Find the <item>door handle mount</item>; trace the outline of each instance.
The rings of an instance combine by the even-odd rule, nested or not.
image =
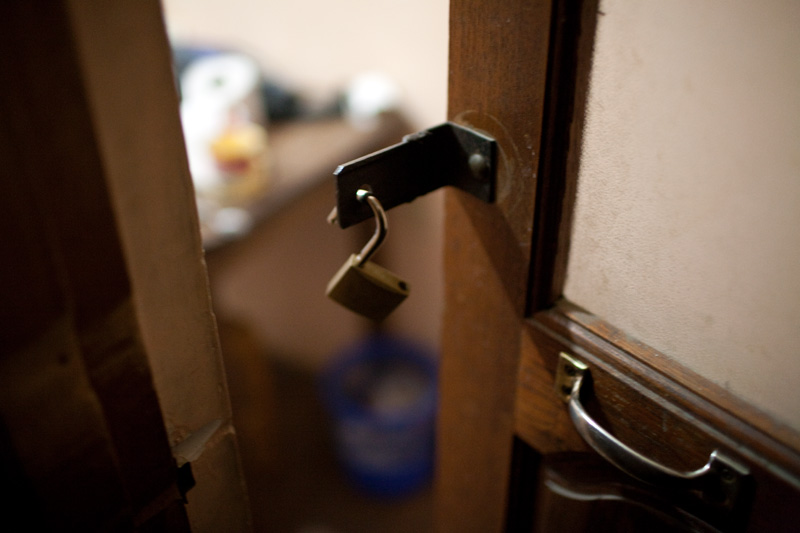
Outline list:
[[[610,433],[588,414],[581,400],[582,385],[590,378],[590,370],[586,364],[572,356],[562,352],[559,357],[559,364],[556,377],[556,392],[568,405],[570,416],[577,431],[586,443],[609,462],[626,473],[644,482],[663,488],[697,494],[703,502],[727,509],[734,507],[744,480],[749,473],[747,468],[717,449],[712,451],[706,464],[693,471],[677,471],[652,460],[629,447]]]
[[[439,125],[404,137],[402,142],[338,166],[335,171],[337,200],[335,209],[327,219],[332,223],[337,222],[342,229],[372,217],[372,213],[367,203],[357,201],[357,190],[368,189],[381,201],[383,208],[387,210],[447,185],[459,188],[486,202],[494,202],[496,163],[496,142],[493,138],[472,129],[450,122]]]

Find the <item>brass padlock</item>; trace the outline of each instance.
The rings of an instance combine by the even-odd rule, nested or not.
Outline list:
[[[385,212],[376,197],[368,189],[359,189],[357,195],[359,200],[368,202],[376,218],[376,230],[370,240],[358,254],[352,254],[328,284],[326,292],[327,296],[347,308],[368,318],[379,321],[387,317],[409,294],[409,288],[407,283],[388,270],[368,260],[384,240],[388,230],[388,224]]]

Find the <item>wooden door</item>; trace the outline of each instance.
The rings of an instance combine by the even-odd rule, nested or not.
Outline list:
[[[597,317],[562,298],[585,105],[597,17],[602,16],[596,1],[451,1],[449,118],[496,137],[500,151],[496,204],[486,205],[458,191],[447,192],[445,236],[445,308],[439,420],[436,525],[440,531],[632,531],[713,530],[780,531],[794,528],[800,496],[800,437],[742,400],[684,368]],[[610,464],[582,439],[555,384],[562,352],[575,357],[590,367],[591,385],[580,394],[589,416],[617,440],[655,463],[676,472],[690,472],[706,464],[714,450],[730,459],[737,472],[727,471],[715,481],[716,489],[675,487],[640,473],[641,481]],[[726,483],[736,489],[726,495],[713,494]]]
[[[249,516],[203,260],[193,192],[184,150],[169,46],[158,1],[88,2],[68,0],[42,3],[14,0],[0,6],[0,68],[4,75],[0,96],[0,232],[5,254],[0,269],[0,468],[4,496],[0,505],[6,522],[28,530],[123,531],[248,530]]]

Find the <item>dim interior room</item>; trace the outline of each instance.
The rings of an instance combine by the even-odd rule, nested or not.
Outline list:
[[[196,176],[185,105],[189,96],[179,66],[180,54],[201,57],[211,51],[244,56],[257,66],[260,80],[267,80],[273,93],[260,92],[263,116],[254,121],[262,125],[267,153],[262,186],[256,193],[240,198],[233,217],[230,209],[210,220],[235,224],[234,231],[223,224],[203,234],[214,311],[217,317],[234,417],[256,530],[299,530],[313,526],[325,531],[353,530],[420,531],[433,527],[430,483],[405,498],[375,500],[340,480],[341,466],[331,464],[330,438],[328,424],[319,401],[317,379],[336,358],[377,331],[421,346],[435,357],[439,342],[442,307],[442,191],[434,192],[388,212],[389,233],[374,260],[404,278],[411,287],[410,296],[380,325],[352,313],[325,297],[325,286],[349,255],[361,249],[375,227],[372,220],[344,230],[325,222],[335,202],[334,168],[338,165],[400,141],[404,135],[442,123],[446,120],[448,4],[445,0],[297,2],[234,0],[162,0],[165,21],[175,54],[185,136],[204,232],[204,182]]]

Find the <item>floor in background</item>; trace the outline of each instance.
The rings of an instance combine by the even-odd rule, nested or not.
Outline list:
[[[424,533],[433,530],[433,510],[432,491],[429,486],[408,497],[395,500],[383,500],[361,493],[349,483],[336,461],[326,415],[318,399],[314,375],[276,359],[269,359],[242,327],[220,323],[220,333],[234,415],[256,532],[319,533],[365,533],[369,532],[402,533]]]

